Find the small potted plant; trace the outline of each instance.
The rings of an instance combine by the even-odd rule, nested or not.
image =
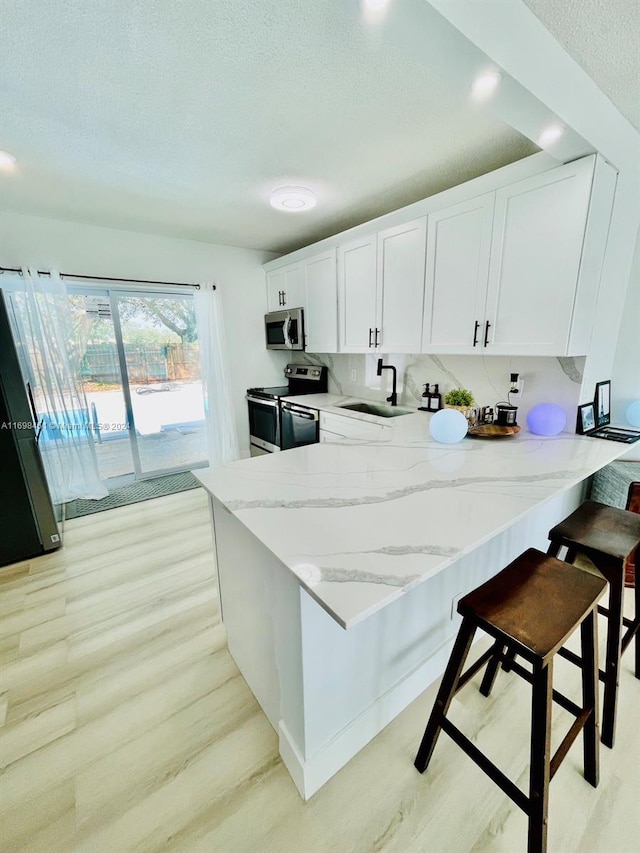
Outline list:
[[[466,389],[456,388],[447,393],[444,398],[445,408],[451,408],[460,411],[468,418],[471,411],[475,403],[472,393]]]

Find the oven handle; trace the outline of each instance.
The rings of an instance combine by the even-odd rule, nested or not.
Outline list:
[[[259,398],[254,397],[247,395],[246,398],[248,402],[260,404],[271,407],[276,408],[278,407],[278,402],[275,400],[270,400]]]

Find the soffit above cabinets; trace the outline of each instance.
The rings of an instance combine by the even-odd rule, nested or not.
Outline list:
[[[362,17],[360,0],[324,0],[315,4],[293,0],[194,0],[181,4],[113,0],[105,5],[54,1],[44,4],[13,3],[3,7],[0,111],[3,116],[1,147],[18,157],[14,173],[0,175],[0,203],[4,209],[107,226],[285,253],[530,155],[538,149],[528,128],[513,129],[503,112],[470,102],[469,88],[473,74],[493,65],[425,0],[394,0],[386,20],[373,28]],[[316,208],[298,216],[273,210],[267,201],[272,190],[281,185],[307,185],[319,196]]]

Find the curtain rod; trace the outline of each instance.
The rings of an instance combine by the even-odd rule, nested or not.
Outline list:
[[[125,279],[112,277],[93,276],[73,274],[60,273],[60,278],[96,281],[143,284],[172,286],[189,287],[199,290],[201,285],[181,282],[172,282],[148,280],[140,280],[129,278]],[[5,272],[16,273],[22,276],[22,270],[19,268],[10,268],[0,267],[0,274]],[[49,271],[36,270],[39,275],[50,275]],[[217,287],[213,285],[214,291]]]

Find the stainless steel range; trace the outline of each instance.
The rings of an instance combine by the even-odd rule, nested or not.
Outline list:
[[[318,414],[317,410],[283,401],[284,397],[327,392],[327,368],[323,366],[287,364],[284,374],[289,384],[281,386],[252,388],[247,391],[250,434],[250,450],[252,457],[317,442],[318,438]]]

